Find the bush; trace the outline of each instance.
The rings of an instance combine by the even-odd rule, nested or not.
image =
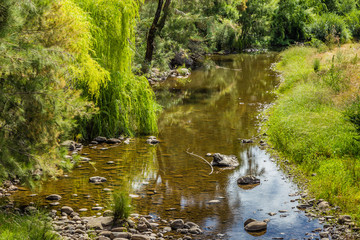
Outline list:
[[[338,44],[346,42],[351,39],[351,34],[349,29],[343,17],[333,13],[326,13],[316,18],[314,22],[310,27],[312,36],[325,42],[329,44]]]
[[[353,37],[357,39],[359,39],[360,37],[360,10],[354,10],[345,16],[345,21],[348,26],[349,30],[350,30]]]

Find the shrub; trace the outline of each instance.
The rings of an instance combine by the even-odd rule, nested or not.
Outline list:
[[[336,14],[332,13],[326,13],[316,18],[314,22],[312,23],[310,28],[311,33],[314,37],[330,44],[338,44],[346,42],[351,39],[351,34],[345,21],[342,17]]]

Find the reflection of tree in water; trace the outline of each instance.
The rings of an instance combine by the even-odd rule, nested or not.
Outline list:
[[[250,147],[252,148],[249,148],[241,154],[242,162],[243,162],[247,163],[245,165],[244,163],[245,175],[261,176],[265,174],[265,168],[260,166],[259,163],[260,162],[256,160],[257,156],[257,153],[258,149],[256,148]]]

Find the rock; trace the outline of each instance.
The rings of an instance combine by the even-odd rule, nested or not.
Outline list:
[[[148,138],[146,141],[146,143],[151,144],[158,144],[160,141],[156,139],[157,138],[152,136],[152,138]]]
[[[86,208],[82,208],[77,211],[81,212],[85,212],[89,210]]]
[[[46,200],[60,200],[61,198],[61,196],[56,194],[50,194],[52,195],[48,195],[46,198]]]
[[[94,139],[92,140],[97,142],[99,143],[102,143],[107,141],[106,137],[99,136]]]
[[[183,228],[184,224],[184,221],[181,219],[177,219],[175,220],[170,223],[170,227],[175,230]]]
[[[171,232],[172,228],[171,230],[171,227],[164,227],[163,230],[165,232]]]
[[[201,234],[202,232],[202,230],[201,229],[196,227],[191,227],[193,228],[190,228],[188,232],[192,234]]]
[[[95,177],[90,177],[89,180],[89,182],[94,183],[106,182],[107,180],[106,178],[98,176],[93,176]]]
[[[217,204],[221,202],[220,200],[210,200],[210,201],[206,203],[210,204]]]
[[[338,219],[338,223],[340,224],[344,224],[346,222],[350,222],[351,220],[351,216],[349,215],[340,215]]]
[[[122,238],[128,239],[132,238],[132,234],[128,232],[112,232],[110,236],[111,239]]]
[[[102,231],[98,234],[106,237],[111,237],[109,236],[113,233],[110,231]]]
[[[244,223],[244,227],[249,224],[249,223],[257,221],[255,219],[249,218],[251,219],[247,219]]]
[[[116,138],[109,138],[111,139],[108,139],[107,138],[106,143],[110,144],[114,144],[121,143],[121,140]]]
[[[63,206],[61,209],[61,213],[63,213],[63,212],[69,215],[73,212],[75,211],[70,207],[68,206]]]
[[[113,216],[113,211],[109,210],[105,210],[107,211],[104,211],[103,215],[104,217]]]
[[[126,145],[130,144],[130,138],[126,138],[128,139],[124,140],[124,144],[128,144]]]
[[[238,184],[243,185],[249,185],[260,184],[260,179],[259,179],[254,176],[247,175],[247,176],[240,177],[237,181]]]
[[[255,142],[251,139],[241,139],[241,141],[240,139],[241,143],[251,143]]]
[[[139,232],[144,232],[148,230],[148,229],[147,225],[143,222],[142,222],[138,224],[137,229]]]
[[[214,166],[227,167],[235,167],[239,166],[239,163],[237,157],[233,155],[223,155],[219,153],[215,153],[213,156],[213,160],[211,164]]]
[[[57,206],[61,204],[58,202],[52,202],[48,204],[51,206]]]
[[[245,228],[246,231],[253,232],[262,231],[267,229],[267,223],[262,221],[258,221],[254,220],[256,221],[251,221],[250,223],[246,224],[244,228]]]
[[[85,162],[89,162],[90,160],[90,158],[84,157],[80,157],[80,160]]]
[[[68,148],[69,151],[74,151],[76,148],[76,143],[74,141],[70,140],[67,140],[63,142],[60,144],[60,146]]]
[[[84,217],[83,220],[88,222],[87,223],[88,228],[96,230],[103,230],[104,227],[110,226],[113,222],[113,218],[111,217],[96,217],[98,218],[92,217]]]
[[[318,206],[319,209],[326,209],[330,207],[329,203],[325,201],[323,201],[319,203]]]
[[[274,216],[278,213],[273,212],[269,212],[271,213],[267,213],[269,214],[267,215]]]
[[[152,239],[148,236],[137,234],[133,234],[135,235],[132,235],[131,239],[134,240],[148,240]]]
[[[329,232],[320,232],[319,235],[321,238],[327,238],[329,236]]]
[[[98,210],[96,211],[101,210],[103,209],[103,207],[95,206],[97,207],[92,207],[92,210]]]
[[[185,227],[190,229],[191,228],[195,228],[193,227],[197,228],[200,228],[198,225],[192,222],[186,222],[184,226]]]

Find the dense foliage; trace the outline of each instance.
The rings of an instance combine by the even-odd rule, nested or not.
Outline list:
[[[171,62],[177,53],[184,53],[187,57],[197,61],[199,56],[204,53],[241,51],[246,48],[256,48],[276,46],[285,46],[297,43],[315,42],[319,40],[333,45],[336,41],[344,43],[359,36],[360,29],[359,20],[359,7],[356,0],[329,0],[324,1],[310,0],[216,0],[209,1],[201,0],[194,1],[182,0],[172,2],[168,19],[163,30],[157,37],[155,43],[155,49],[153,66],[165,69],[176,67]],[[137,28],[137,51],[135,69],[139,69],[144,57],[146,46],[145,39],[157,6],[157,1],[152,0],[145,2],[140,11],[140,22]],[[197,66],[194,64],[189,67]]]

